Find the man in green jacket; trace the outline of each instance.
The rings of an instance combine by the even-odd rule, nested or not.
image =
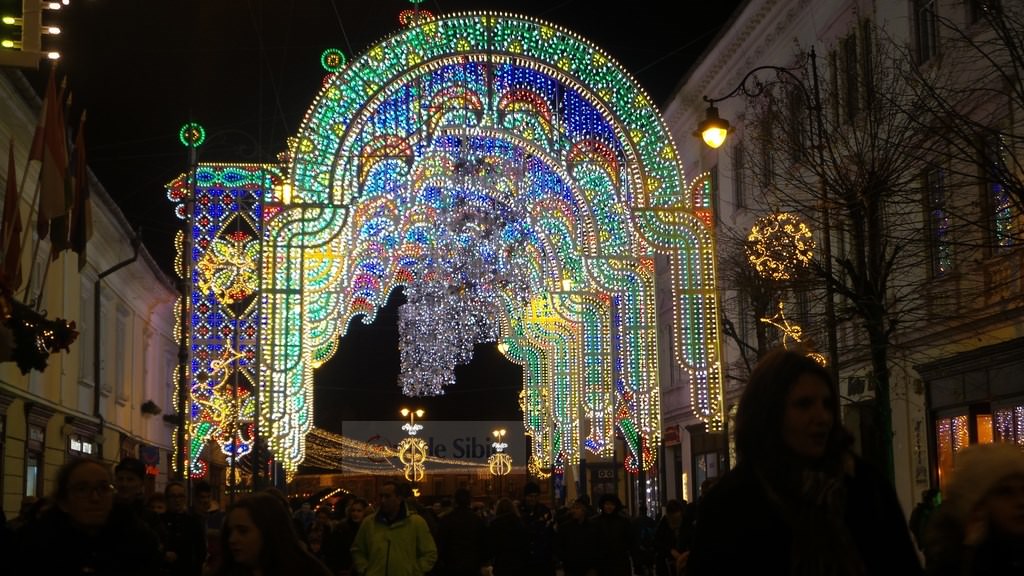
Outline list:
[[[414,513],[410,513],[404,501],[397,492],[397,483],[391,480],[383,482],[378,511],[365,519],[360,525],[351,548],[354,572],[363,576],[420,576],[428,572],[437,560],[437,549],[425,519]]]

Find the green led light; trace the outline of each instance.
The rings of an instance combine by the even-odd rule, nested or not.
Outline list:
[[[321,64],[326,71],[333,73],[339,72],[347,64],[347,60],[345,56],[340,50],[333,48],[329,48],[322,53],[321,60]]]
[[[179,140],[186,148],[197,148],[202,145],[206,137],[205,129],[199,123],[190,122],[183,125],[179,133]]]

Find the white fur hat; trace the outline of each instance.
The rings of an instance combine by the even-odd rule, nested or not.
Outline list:
[[[956,454],[956,468],[943,496],[943,507],[948,506],[957,519],[962,522],[966,520],[977,504],[983,500],[997,483],[1011,476],[1024,476],[1024,451],[1011,443],[990,443],[970,446]]]

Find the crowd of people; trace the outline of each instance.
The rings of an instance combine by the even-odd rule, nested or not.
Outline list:
[[[826,575],[925,574],[940,576],[1024,574],[1024,452],[1011,443],[969,446],[957,455],[957,467],[941,495],[930,490],[907,523],[890,481],[853,452],[851,438],[839,421],[839,401],[828,371],[803,354],[779,349],[760,360],[740,399],[734,431],[738,464],[720,478],[702,484],[698,502],[668,501],[655,521],[643,513],[629,518],[616,494],[601,494],[596,509],[585,495],[555,509],[540,501],[540,486],[528,482],[517,500],[502,497],[488,507],[465,488],[429,507],[420,504],[408,483],[387,480],[371,501],[351,494],[315,509],[308,501],[295,509],[281,491],[273,488],[237,498],[224,512],[212,505],[212,486],[196,482],[191,509],[184,483],[170,481],[162,493],[144,496],[145,467],[137,459],[125,458],[112,470],[99,460],[85,458],[69,462],[59,470],[52,497],[26,500],[21,512],[0,531],[0,557],[5,558],[5,575],[54,574],[205,576],[557,576],[700,576],[712,574]]]

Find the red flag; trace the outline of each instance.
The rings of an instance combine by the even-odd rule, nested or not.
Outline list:
[[[86,246],[92,232],[91,198],[84,141],[84,127],[86,116],[84,111],[81,117],[74,147],[74,167],[74,204],[72,210],[71,230],[69,235],[71,250],[78,254],[78,266],[79,272],[83,269],[87,260]]]
[[[63,98],[63,87],[59,99],[56,91],[54,66],[51,71],[46,93],[42,120],[42,166],[40,176],[40,186],[37,231],[40,238],[45,238],[49,232],[50,222],[53,218],[66,213],[68,209],[67,178],[68,157],[63,108],[61,102]]]
[[[20,196],[18,190],[15,165],[13,138],[10,142],[7,183],[2,216],[0,223],[0,239],[2,239],[2,253],[3,258],[2,279],[5,286],[13,292],[21,285],[21,270],[20,261],[22,224],[20,214]]]

